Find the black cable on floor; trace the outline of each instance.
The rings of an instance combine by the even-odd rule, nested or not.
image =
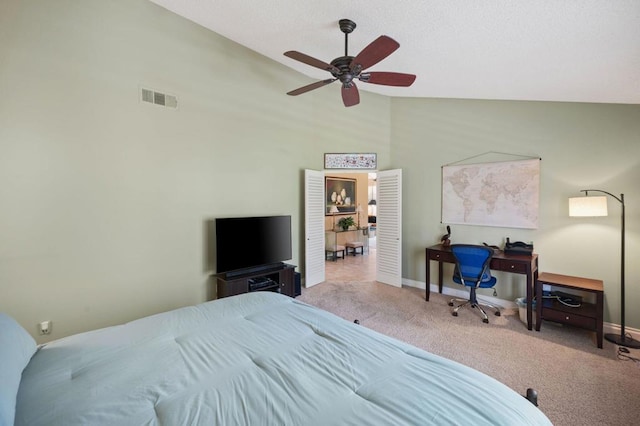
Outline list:
[[[617,354],[617,358],[624,361],[632,361],[636,363],[636,366],[640,367],[640,358],[637,358],[630,355],[630,353],[629,349],[623,346],[619,346],[618,349]],[[626,334],[627,337],[632,338],[631,334]]]

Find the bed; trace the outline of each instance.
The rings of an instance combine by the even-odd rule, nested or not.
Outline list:
[[[463,424],[484,425],[550,425],[549,420],[534,404],[501,383],[475,370],[393,339],[286,296],[269,292],[254,292],[166,312],[120,325],[70,336],[36,348],[32,338],[8,316],[0,317],[3,392],[0,396],[0,410],[11,410],[11,395],[4,383],[16,385],[13,397],[15,412],[4,418],[8,423],[15,413],[15,425],[357,425]],[[10,339],[10,348],[2,347]]]

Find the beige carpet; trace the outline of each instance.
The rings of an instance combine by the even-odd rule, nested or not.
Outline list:
[[[424,301],[424,291],[413,288],[398,288],[370,281],[332,282],[328,281],[304,290],[298,300],[320,307],[350,321],[358,319],[361,325],[477,369],[497,379],[523,395],[528,387],[538,390],[540,408],[555,425],[640,425],[640,365],[631,361],[622,361],[617,358],[616,346],[605,341],[603,350],[596,347],[594,333],[545,321],[540,332],[528,331],[516,313],[499,317],[490,315],[490,324],[484,324],[476,312],[462,309],[458,317],[451,316],[447,297],[432,293],[430,302]],[[640,359],[640,351],[632,350],[631,355]]]

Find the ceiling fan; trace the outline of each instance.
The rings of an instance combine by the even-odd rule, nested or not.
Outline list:
[[[324,86],[338,80],[342,83],[341,93],[344,105],[350,107],[359,103],[359,93],[354,81],[356,79],[366,83],[391,86],[408,87],[415,81],[416,75],[392,72],[363,72],[365,70],[381,61],[399,48],[400,44],[388,36],[382,35],[368,45],[355,57],[348,55],[348,34],[352,32],[357,25],[349,19],[340,19],[339,24],[340,29],[345,35],[345,55],[334,59],[330,64],[296,51],[288,51],[283,54],[293,59],[314,67],[328,71],[332,74],[333,78],[319,81],[299,88],[289,92],[286,94],[293,96],[299,95]]]

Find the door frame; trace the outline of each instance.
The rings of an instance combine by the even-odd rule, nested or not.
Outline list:
[[[400,271],[398,276],[390,280],[386,276],[380,277],[376,272],[376,280],[388,284],[396,286],[400,286],[402,281],[401,264],[402,252],[401,248],[402,244],[401,234],[398,238],[399,243]],[[353,174],[374,173],[378,174],[382,172],[390,171],[392,170],[369,170],[365,171],[356,169],[345,169],[338,172],[341,174]],[[338,173],[334,170],[326,170],[328,169],[319,170],[307,169],[316,172],[321,172],[325,177],[329,174],[334,173]],[[376,246],[376,265],[380,256],[380,248],[378,244]],[[400,197],[398,208],[400,212],[400,221],[402,221],[402,201]],[[309,236],[307,234],[307,225],[305,225],[305,241],[308,241]],[[326,189],[323,184],[323,199],[326,199]],[[305,252],[305,262],[309,262],[308,255],[310,254]],[[307,175],[305,172],[305,191],[308,190],[306,180]],[[323,209],[322,222],[322,228],[324,228],[324,211]],[[376,224],[376,240],[378,237],[378,224]],[[399,191],[402,192],[402,182],[400,179]],[[326,263],[326,255],[323,255],[322,261]],[[310,287],[305,282],[305,288]],[[306,211],[305,212],[305,217],[309,217]],[[402,169],[392,169],[395,170],[399,170],[401,174]],[[379,194],[379,187],[375,189]],[[312,282],[311,286],[317,284]],[[376,206],[378,211],[380,206]],[[305,193],[305,201],[307,196]]]

